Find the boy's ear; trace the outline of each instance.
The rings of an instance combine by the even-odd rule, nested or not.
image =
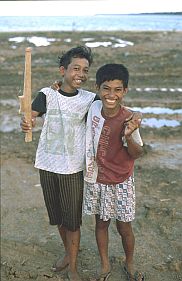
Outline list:
[[[64,66],[61,66],[59,69],[60,73],[63,78],[65,71],[65,70]]]
[[[127,86],[124,90],[124,94],[125,96],[128,92],[128,88]]]
[[[99,91],[99,87],[96,83],[95,86],[95,87],[97,91]]]

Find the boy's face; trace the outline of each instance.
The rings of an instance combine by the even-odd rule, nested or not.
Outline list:
[[[119,109],[123,99],[124,95],[127,93],[128,89],[129,88],[124,88],[123,83],[121,80],[113,80],[111,81],[107,81],[103,82],[100,86],[100,88],[97,87],[101,99],[103,104],[103,108],[104,110],[113,114],[117,113]]]
[[[73,58],[71,62],[66,69],[62,66],[61,68],[60,66],[60,72],[63,77],[63,79],[62,90],[69,93],[75,91],[76,89],[81,87],[84,82],[86,81],[88,77],[89,63],[86,58]]]

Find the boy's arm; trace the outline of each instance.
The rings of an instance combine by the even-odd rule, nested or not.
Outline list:
[[[20,125],[23,132],[26,133],[30,131],[30,129],[31,131],[34,126],[35,128],[36,121],[36,117],[39,116],[40,113],[35,111],[32,111],[31,114],[31,123],[26,120],[24,116],[22,117]]]
[[[142,156],[143,152],[143,147],[134,141],[133,137],[131,136],[125,136],[125,137],[127,144],[127,150],[130,155],[131,157],[132,155],[132,158],[136,159]]]
[[[137,114],[134,114],[131,119],[126,122],[124,134],[127,145],[127,149],[129,154],[135,159],[139,158],[143,153],[143,149],[142,145],[141,145],[134,140],[133,136],[135,132],[134,131],[138,129],[140,127],[141,121],[141,115],[138,115],[137,117],[138,112]]]
[[[40,112],[39,113],[38,117],[39,116],[41,116],[46,113],[47,108],[46,107],[46,96],[43,92],[39,92],[37,96],[35,98],[32,103],[32,111]]]
[[[26,120],[24,116],[22,117],[20,125],[23,132],[27,133],[30,130],[34,127],[35,127],[36,123],[36,117],[42,116],[45,112],[46,114],[46,97],[44,93],[40,92],[38,94],[32,103],[31,121],[31,123]]]

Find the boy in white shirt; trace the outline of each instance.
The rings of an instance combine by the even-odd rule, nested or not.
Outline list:
[[[32,124],[28,124],[24,118],[21,125],[22,130],[26,132],[35,126],[35,120],[37,116],[45,115],[44,122],[36,154],[35,167],[39,169],[40,175],[40,180],[47,209],[50,222],[51,225],[57,225],[61,237],[65,248],[65,256],[57,261],[53,266],[53,271],[61,271],[68,267],[68,278],[72,281],[81,281],[77,271],[77,259],[80,241],[80,228],[82,221],[83,178],[83,174],[85,155],[85,117],[90,106],[96,97],[97,94],[81,89],[81,87],[87,79],[90,66],[92,62],[92,54],[90,48],[79,46],[70,50],[59,58],[59,67],[62,78],[61,86],[59,90],[52,89],[51,87],[42,89],[32,103]]]

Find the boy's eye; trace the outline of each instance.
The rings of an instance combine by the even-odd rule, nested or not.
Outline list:
[[[108,91],[110,89],[107,87],[103,87],[103,90]]]

